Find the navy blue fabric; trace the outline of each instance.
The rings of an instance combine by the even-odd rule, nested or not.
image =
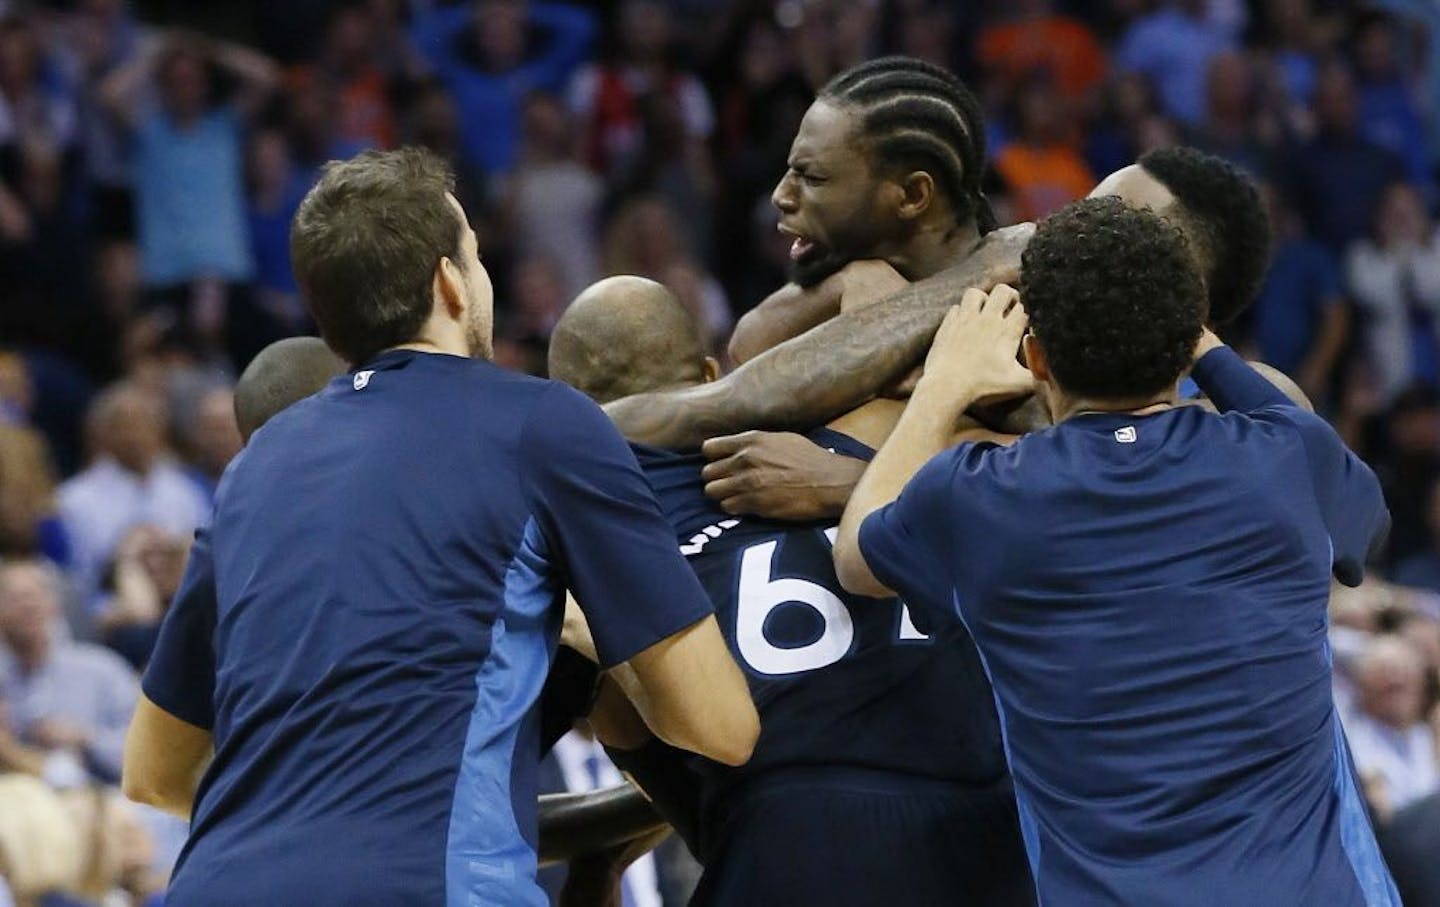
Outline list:
[[[688,756],[701,789],[698,851],[710,874],[763,874],[745,862],[753,849],[731,850],[731,839],[772,833],[730,813],[752,787],[775,773],[817,767],[868,771],[868,785],[883,784],[901,798],[916,796],[914,786],[950,791],[949,807],[925,810],[926,817],[943,814],[947,823],[1014,826],[1014,806],[1010,799],[966,800],[965,788],[992,785],[1006,776],[999,730],[988,683],[965,629],[952,621],[932,639],[913,628],[900,601],[869,599],[845,593],[835,577],[831,551],[834,527],[826,523],[797,525],[728,516],[703,495],[703,457],[637,447],[639,459],[691,565],[714,602],[719,625],[747,679],[761,717],[761,734],[750,763],[736,770]],[[802,838],[790,838],[787,858],[797,861],[786,885],[803,875],[818,884],[832,868],[825,847],[840,848],[843,832],[806,820]],[[864,837],[845,839],[844,848],[893,855],[898,841],[924,836],[926,827],[895,817],[869,828],[857,817],[851,827]],[[868,459],[873,451],[846,436],[822,429],[810,439],[839,453]],[[1009,847],[1023,889],[1028,887],[1017,834],[992,840],[991,848]],[[716,903],[852,903],[817,889],[813,897],[796,901],[732,899]],[[930,849],[896,861],[888,879],[900,878],[935,852]],[[1008,879],[1003,854],[996,857],[992,871]],[[910,886],[888,889],[909,904]],[[799,832],[800,816],[784,826]],[[970,887],[990,883],[972,876]]]
[[[765,778],[734,799],[719,825],[716,848],[690,907],[791,907],[810,904],[833,907],[1025,907],[1034,903],[1034,891],[1020,846],[1012,789],[1007,778],[987,786],[969,787],[933,781],[896,785],[893,778],[861,772],[806,769]]]
[[[1365,555],[1387,524],[1378,483],[1323,421],[1294,407],[1230,350],[1221,348],[1196,365],[1195,381],[1221,409],[1248,409],[1222,416],[1183,406],[1153,415],[1080,415],[1005,447],[961,444],[924,466],[894,503],[870,516],[861,529],[861,550],[880,581],[920,601],[944,603],[935,621],[969,625],[995,686],[1024,835],[1042,904],[1397,904],[1357,791],[1332,697],[1326,616],[1331,574],[1358,583]]]
[[[539,728],[536,700],[553,654],[567,585],[584,604],[603,660],[613,665],[705,616],[713,610],[682,558],[630,451],[597,406],[566,386],[511,374],[488,363],[443,355],[394,350],[278,415],[256,434],[222,479],[213,527],[200,538],[144,679],[145,693],[161,708],[214,733],[216,755],[201,784],[189,839],[175,872],[168,904],[545,904],[535,879],[535,807]]]

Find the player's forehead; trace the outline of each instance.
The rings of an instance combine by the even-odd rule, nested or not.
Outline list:
[[[808,109],[801,122],[791,148],[790,163],[821,163],[835,165],[852,162],[863,163],[863,150],[858,146],[856,133],[857,117],[853,111],[823,99],[817,99]]]
[[[1138,164],[1132,164],[1110,174],[1089,193],[1090,198],[1110,196],[1118,197],[1130,207],[1148,207],[1157,212],[1163,212],[1175,202],[1175,197],[1166,186]]]

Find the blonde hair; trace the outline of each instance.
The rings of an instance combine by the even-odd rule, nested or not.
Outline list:
[[[0,866],[10,887],[17,898],[28,899],[59,889],[73,889],[78,883],[81,870],[82,850],[79,832],[75,820],[58,795],[37,779],[21,774],[0,775]]]

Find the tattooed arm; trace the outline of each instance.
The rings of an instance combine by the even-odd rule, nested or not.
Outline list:
[[[815,286],[803,288],[791,282],[773,293],[743,316],[736,325],[728,346],[729,355],[734,362],[743,363],[786,340],[797,336],[839,313],[844,280],[836,273]]]
[[[720,381],[679,390],[634,395],[608,404],[604,409],[626,437],[635,442],[676,449],[696,448],[709,437],[752,429],[789,430],[809,429],[861,404],[892,383],[921,359],[947,310],[970,286],[989,287],[1017,275],[1020,253],[1033,233],[1033,225],[1026,224],[989,233],[963,263],[912,285],[873,305],[841,314],[751,360]]]

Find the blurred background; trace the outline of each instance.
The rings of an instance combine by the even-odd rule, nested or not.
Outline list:
[[[514,1],[339,0],[0,2],[0,904],[158,905],[184,824],[124,803],[115,792],[122,738],[157,625],[178,582],[192,530],[207,519],[216,480],[241,443],[231,413],[230,383],[255,351],[280,336],[314,332],[287,262],[288,222],[323,162],[365,149],[424,144],[450,161],[497,290],[496,360],[538,374],[554,321],[581,287],[606,274],[637,273],[668,283],[694,313],[718,355],[737,317],[785,281],[788,239],[777,234],[769,197],[800,119],[818,87],[839,70],[882,53],[906,53],[952,67],[982,100],[990,123],[988,192],[1003,223],[1045,216],[1151,148],[1189,143],[1237,162],[1261,184],[1275,227],[1273,263],[1263,293],[1226,339],[1290,374],[1383,479],[1395,523],[1390,543],[1370,582],[1334,596],[1332,640],[1337,690],[1359,770],[1389,847],[1436,847],[1440,820],[1440,246],[1436,163],[1440,156],[1440,3],[1435,0],[854,0],[674,0],[572,4]],[[627,889],[630,904],[681,904],[693,868],[670,846]],[[603,783],[590,742],[579,740],[552,773],[554,790]],[[1440,904],[1435,889],[1408,902]]]

